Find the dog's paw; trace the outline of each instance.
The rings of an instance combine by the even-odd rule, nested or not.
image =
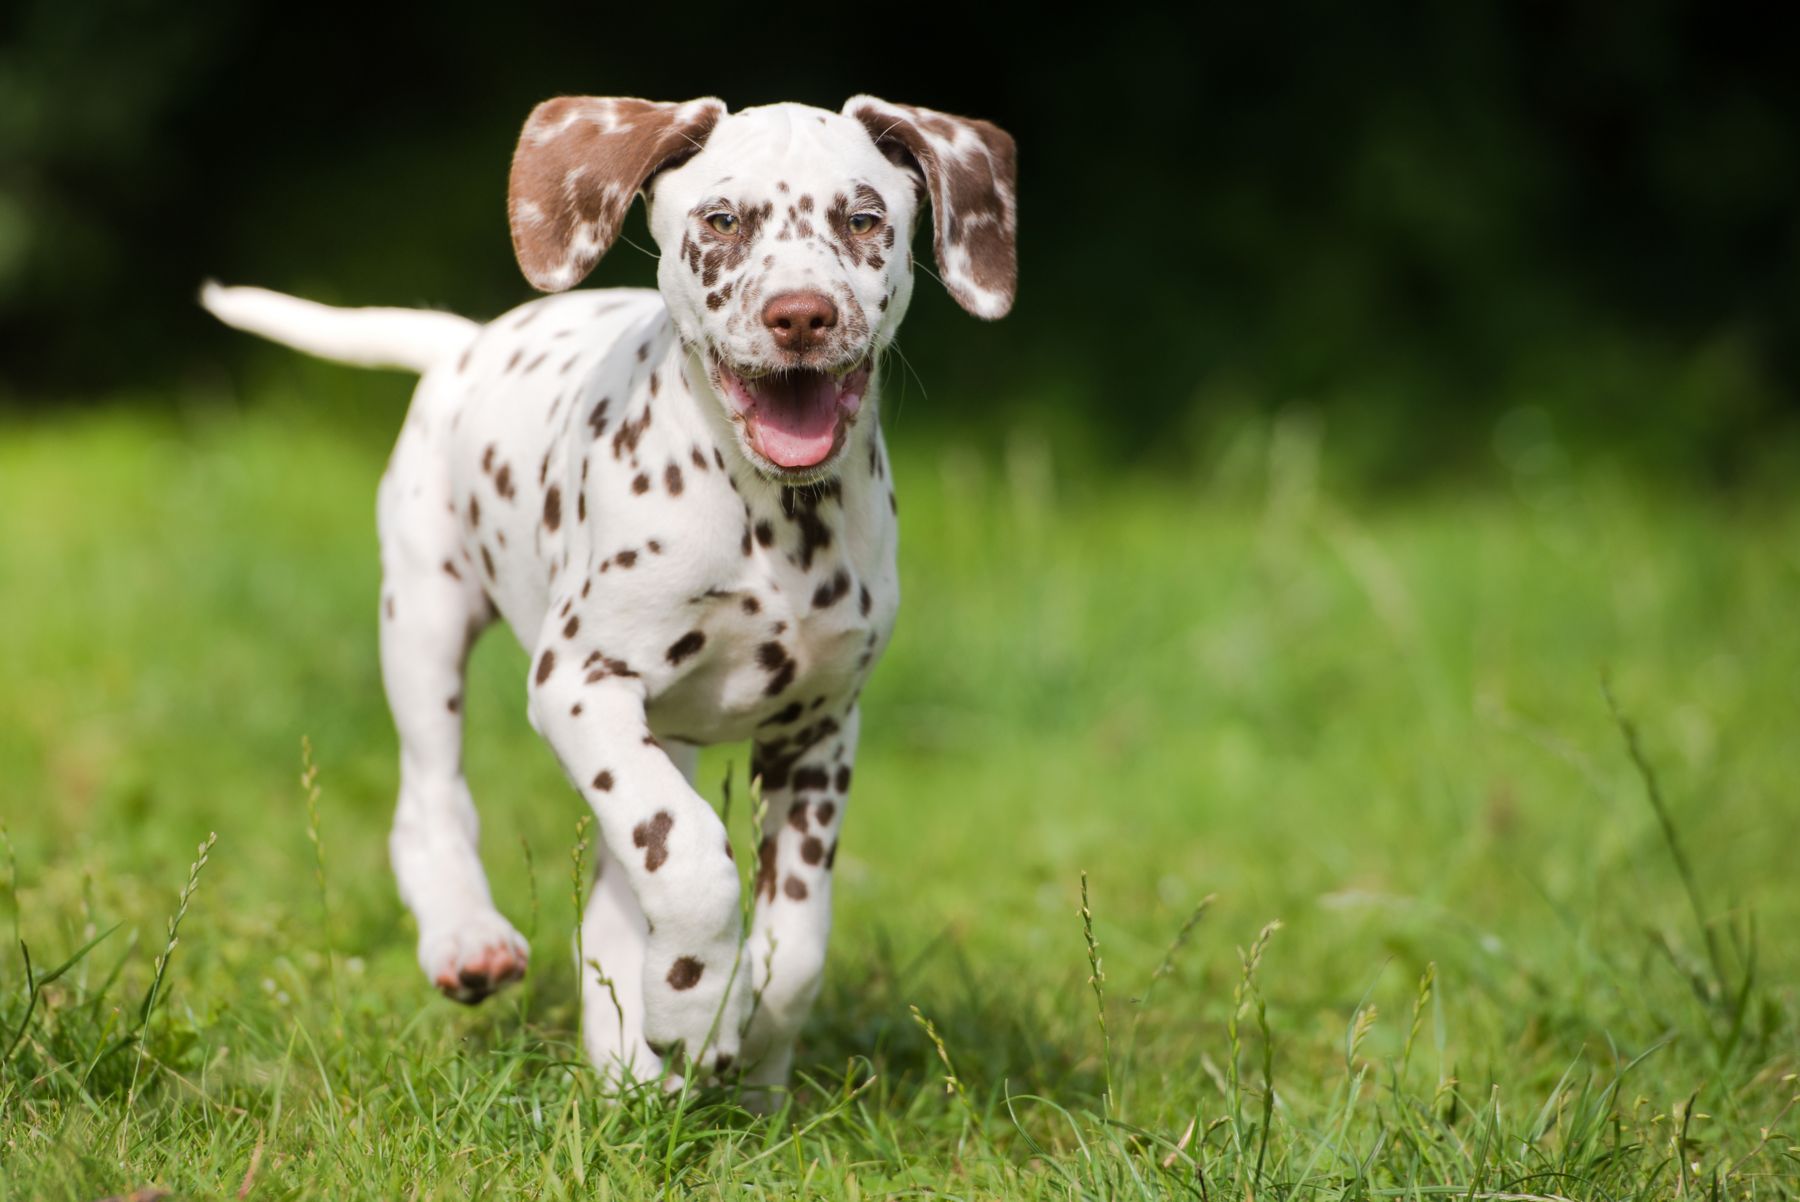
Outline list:
[[[694,1072],[700,1081],[732,1075],[739,1063],[741,1038],[750,1012],[749,966],[735,965],[737,947],[730,944],[704,955],[688,952],[673,954],[653,943],[646,949],[644,969],[644,1038],[651,1051],[661,1060],[665,1072],[684,1075]]]
[[[420,931],[419,961],[428,978],[448,998],[471,1006],[525,975],[529,957],[528,943],[499,913],[489,911],[453,923],[435,924]]]

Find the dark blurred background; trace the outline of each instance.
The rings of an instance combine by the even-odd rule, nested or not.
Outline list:
[[[1332,443],[1374,481],[1405,481],[1478,469],[1513,416],[1553,427],[1569,443],[1724,482],[1791,462],[1800,405],[1800,87],[1791,38],[1722,5],[1673,2],[1233,5],[1165,12],[1090,6],[1076,19],[971,6],[908,17],[886,6],[744,7],[444,3],[427,8],[302,6],[238,0],[17,0],[0,11],[0,405],[33,410],[133,397],[150,406],[239,377],[272,352],[209,325],[191,299],[202,277],[261,284],[341,303],[430,304],[486,318],[530,297],[512,261],[502,210],[507,165],[518,126],[534,102],[562,92],[723,98],[734,107],[791,98],[835,108],[856,91],[994,119],[1021,143],[1022,295],[1011,318],[980,328],[924,277],[901,344],[913,369],[905,422],[991,429],[1031,422],[1109,462],[1177,462],[1228,423],[1297,406],[1323,419]],[[651,259],[621,243],[589,284],[651,282]],[[648,248],[640,214],[627,236]]]

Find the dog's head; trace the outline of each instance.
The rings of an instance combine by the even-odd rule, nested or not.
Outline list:
[[[659,284],[683,340],[702,357],[749,460],[769,475],[796,482],[828,475],[872,387],[879,353],[889,345],[911,299],[911,238],[923,199],[934,207],[935,256],[945,287],[968,312],[992,320],[1011,309],[1016,280],[1015,146],[1007,133],[988,123],[858,96],[839,113],[785,103],[729,114],[715,98],[670,105],[634,99],[567,97],[540,104],[525,125],[512,165],[509,210],[514,247],[527,280],[546,292],[570,288],[584,278],[615,238],[634,195],[646,193],[651,231],[660,248]]]

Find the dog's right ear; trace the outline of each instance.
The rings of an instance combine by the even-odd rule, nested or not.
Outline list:
[[[616,237],[632,200],[656,172],[696,154],[726,109],[720,99],[706,98],[675,104],[627,98],[561,97],[537,105],[525,124],[510,167],[508,212],[514,250],[524,275],[533,286],[548,293],[568,289],[586,277]]]

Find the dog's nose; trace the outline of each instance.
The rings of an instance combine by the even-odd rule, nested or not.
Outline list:
[[[838,314],[834,302],[824,294],[817,292],[791,292],[772,297],[763,308],[762,319],[778,347],[787,351],[802,352],[823,344],[836,324]]]

